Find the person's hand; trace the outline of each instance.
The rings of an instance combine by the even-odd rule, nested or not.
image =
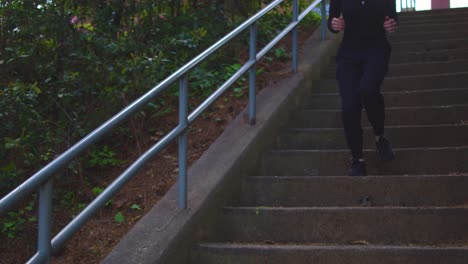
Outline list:
[[[345,26],[345,22],[342,16],[338,18],[333,18],[331,22],[331,26],[334,31],[340,31],[344,30]]]
[[[397,24],[395,20],[392,18],[390,18],[387,16],[386,15],[384,24],[383,26],[386,31],[390,33],[391,33],[395,32],[397,28]]]

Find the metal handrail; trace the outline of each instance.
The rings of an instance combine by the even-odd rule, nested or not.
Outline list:
[[[234,83],[245,73],[249,71],[249,123],[254,126],[256,113],[256,63],[282,39],[290,32],[293,31],[292,60],[292,71],[297,73],[297,58],[298,52],[297,37],[298,33],[297,26],[302,19],[322,2],[322,40],[325,40],[326,14],[326,0],[316,0],[312,3],[300,14],[298,0],[292,0],[292,22],[257,54],[257,21],[285,0],[275,0],[213,45],[190,61],[149,91],[100,126],[40,170],[0,200],[0,215],[4,214],[28,195],[39,189],[39,220],[38,251],[27,263],[49,263],[52,253],[57,251],[119,190],[125,185],[136,172],[144,166],[146,162],[177,138],[179,145],[179,176],[178,180],[179,194],[178,206],[183,209],[187,208],[187,129],[190,124]],[[142,155],[131,165],[64,228],[51,240],[51,213],[52,203],[53,175],[58,172],[106,134],[152,100],[176,81],[179,81],[179,124],[153,146]],[[192,69],[223,46],[248,28],[250,31],[249,60],[223,84],[189,115],[188,110],[188,75]]]
[[[416,0],[400,0],[400,8],[401,12],[416,11]],[[403,3],[405,3],[405,8],[403,8]],[[406,11],[403,11],[404,10]]]

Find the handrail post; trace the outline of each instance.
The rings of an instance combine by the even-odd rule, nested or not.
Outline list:
[[[256,121],[256,63],[249,69],[249,125],[255,125]],[[252,61],[256,61],[257,49],[257,24],[255,21],[250,27],[249,60]]]
[[[297,63],[298,51],[298,26],[297,26],[293,29],[292,34],[292,71],[293,73],[297,73],[298,61]],[[294,23],[298,22],[299,9],[298,0],[293,0],[292,13],[292,22]]]
[[[38,253],[43,256],[45,256],[45,262],[46,264],[50,263],[51,249],[51,223],[52,201],[52,195],[53,181],[49,180],[40,187],[39,196],[39,215],[38,238]]]
[[[326,0],[322,0],[321,7],[321,14],[322,22],[321,33],[321,37],[322,41],[325,41],[326,37],[327,25],[327,21],[326,4]]]
[[[178,142],[178,164],[179,168],[178,175],[179,173],[178,182],[178,205],[180,209],[187,209],[187,152],[188,130],[187,132],[188,124],[188,78],[186,73],[179,81],[179,126],[184,127],[184,132],[179,135]]]

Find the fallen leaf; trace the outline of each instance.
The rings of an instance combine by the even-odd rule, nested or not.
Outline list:
[[[365,240],[355,240],[357,241],[352,241],[351,244],[354,245],[370,245],[368,244],[370,243]]]

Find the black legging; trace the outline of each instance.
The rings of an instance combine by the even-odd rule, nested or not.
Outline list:
[[[366,111],[368,119],[373,128],[375,135],[384,135],[385,108],[384,100],[380,91],[383,80],[388,69],[389,52],[381,51],[370,51],[355,54],[348,56],[339,55],[337,59],[337,76],[342,103],[342,117],[345,134],[353,159],[363,158],[362,147],[363,149],[363,139],[361,123],[361,114],[363,105]]]

